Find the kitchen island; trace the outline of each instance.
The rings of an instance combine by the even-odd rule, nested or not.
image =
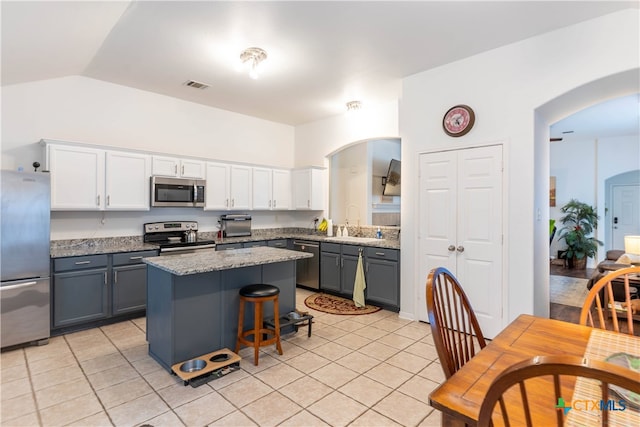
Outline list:
[[[243,286],[258,283],[270,284],[280,288],[279,309],[281,316],[295,309],[296,260],[312,256],[307,253],[268,247],[256,247],[217,252],[209,251],[180,255],[147,258],[143,259],[147,266],[147,338],[150,356],[170,372],[172,365],[225,347],[234,350],[236,341],[239,306],[238,290]],[[244,321],[246,326],[253,325],[253,310],[247,310]],[[269,303],[265,308],[265,318],[273,317],[272,307]]]

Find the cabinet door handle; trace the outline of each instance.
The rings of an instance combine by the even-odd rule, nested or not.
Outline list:
[[[178,173],[178,168],[176,163],[174,166],[174,174],[177,175]]]
[[[117,283],[117,278],[118,272],[116,271],[114,271],[114,283]]]
[[[233,197],[231,200],[231,207],[234,207],[235,203],[235,199]]]
[[[307,207],[310,208],[310,200],[308,200],[307,203]]]
[[[73,264],[78,265],[84,265],[89,264],[92,262],[90,261],[78,261]]]
[[[103,273],[104,277],[104,284],[106,287],[107,283],[107,273],[105,272]]]
[[[99,206],[100,206],[100,195],[97,195],[96,205]]]
[[[184,175],[184,165],[182,165],[181,170],[181,175]]]
[[[460,253],[464,252],[464,247],[460,245],[461,246],[458,246],[456,250]]]
[[[448,249],[449,253],[450,252],[456,251],[454,250],[456,249],[454,245],[449,245],[447,249]]]
[[[138,260],[144,258],[141,256],[134,256],[130,257],[130,260]]]
[[[106,205],[109,206],[110,204],[110,195],[107,195],[106,201]]]
[[[276,208],[276,202],[277,204],[276,200],[273,200],[273,208]]]
[[[273,207],[272,206],[271,200],[269,200],[268,205],[269,208]]]
[[[342,269],[344,265],[344,261],[342,258],[341,260],[340,266]]]
[[[336,267],[340,266],[339,265],[339,261],[337,257],[336,260],[335,264],[336,262]]]
[[[229,199],[227,199],[229,198],[225,199],[225,207],[229,207]]]

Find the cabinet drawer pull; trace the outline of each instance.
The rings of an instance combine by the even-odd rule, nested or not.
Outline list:
[[[141,256],[134,256],[129,258],[131,259],[129,260],[138,260],[144,258]]]
[[[385,256],[385,253],[383,252],[376,252],[375,254],[379,256]]]
[[[74,263],[76,264],[74,265],[84,265],[89,264],[92,262],[90,261],[78,261]]]

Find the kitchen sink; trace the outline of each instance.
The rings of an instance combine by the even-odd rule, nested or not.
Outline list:
[[[348,243],[369,243],[378,242],[385,239],[380,239],[367,237],[345,236],[336,236],[330,237],[325,238],[325,241],[343,242]]]

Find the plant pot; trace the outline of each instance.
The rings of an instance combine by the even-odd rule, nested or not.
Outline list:
[[[587,258],[578,259],[574,257],[572,258],[567,259],[568,268],[575,269],[586,269],[586,266]]]

